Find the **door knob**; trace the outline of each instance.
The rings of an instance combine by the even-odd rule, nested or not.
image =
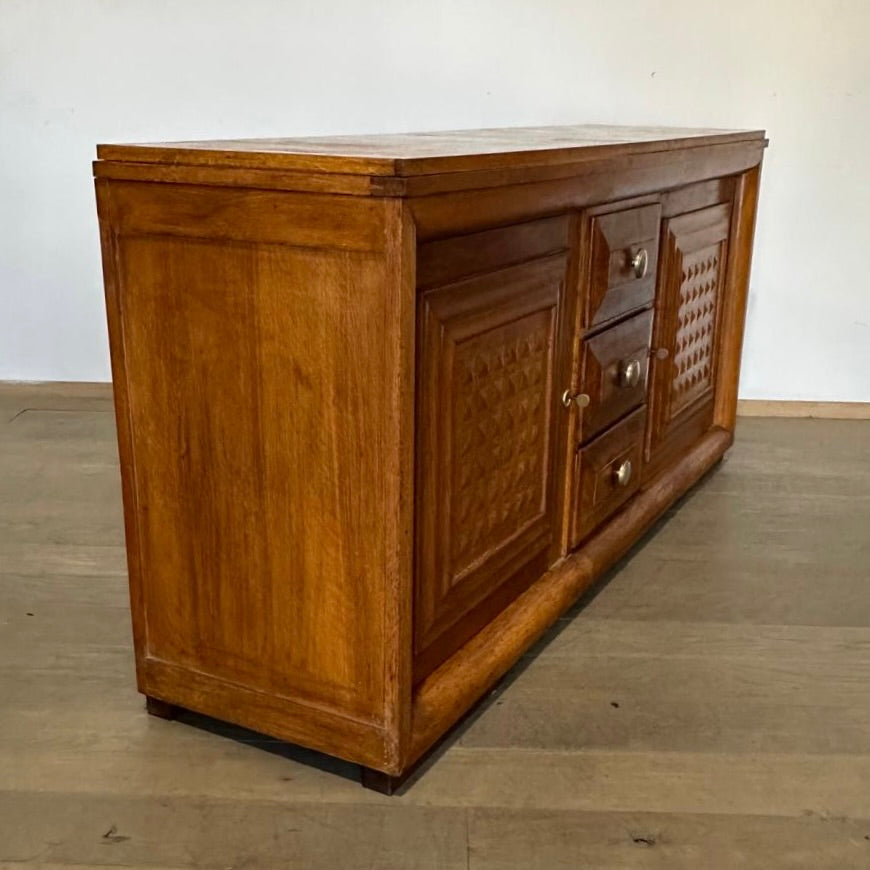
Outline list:
[[[589,405],[590,401],[590,395],[583,393],[572,394],[570,390],[565,390],[562,395],[561,400],[563,405],[567,408],[571,407],[572,404],[579,408],[583,408]]]
[[[615,483],[620,486],[627,486],[631,479],[633,470],[632,462],[626,458],[618,467],[614,469],[613,475]]]
[[[621,365],[619,371],[619,382],[621,386],[628,388],[634,387],[639,383],[641,375],[641,362],[636,359],[632,359]]]
[[[635,277],[639,279],[644,277],[647,273],[649,262],[648,252],[645,248],[641,248],[633,255],[629,252],[628,257],[629,263],[633,270]]]

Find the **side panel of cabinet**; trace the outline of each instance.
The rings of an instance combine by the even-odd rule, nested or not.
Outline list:
[[[433,668],[548,567],[548,550],[558,534],[554,473],[557,408],[555,399],[561,316],[568,256],[564,251],[426,291],[420,296],[419,319],[420,345],[418,415],[418,527],[415,609],[415,646],[418,677]]]
[[[663,243],[655,315],[649,415],[645,451],[648,474],[652,474],[712,425],[714,392],[717,372],[731,206],[725,203],[668,219],[663,224]]]
[[[399,763],[395,740],[401,652],[395,637],[410,628],[403,609],[411,567],[410,452],[413,323],[412,238],[393,204],[337,197],[223,188],[97,181],[124,493],[139,690],[172,703],[367,764],[388,767]]]

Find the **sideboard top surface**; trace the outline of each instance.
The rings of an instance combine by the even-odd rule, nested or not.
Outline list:
[[[352,175],[408,177],[477,170],[520,169],[542,167],[732,143],[766,144],[764,131],[592,125],[579,125],[321,137],[244,139],[134,144],[102,144],[96,149],[100,160],[128,163],[178,166],[221,167]]]

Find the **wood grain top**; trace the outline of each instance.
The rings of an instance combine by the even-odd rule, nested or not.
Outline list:
[[[505,169],[555,165],[595,159],[747,141],[764,143],[764,131],[589,125],[507,128],[373,135],[291,138],[273,138],[130,144],[102,144],[97,147],[98,159],[118,162],[192,166],[228,167],[377,176],[413,176],[484,169]]]

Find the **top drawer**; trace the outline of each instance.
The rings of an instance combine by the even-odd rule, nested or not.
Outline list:
[[[658,203],[593,217],[591,223],[591,248],[590,265],[583,309],[583,327],[587,329],[597,326],[650,303],[654,299],[661,209]]]

